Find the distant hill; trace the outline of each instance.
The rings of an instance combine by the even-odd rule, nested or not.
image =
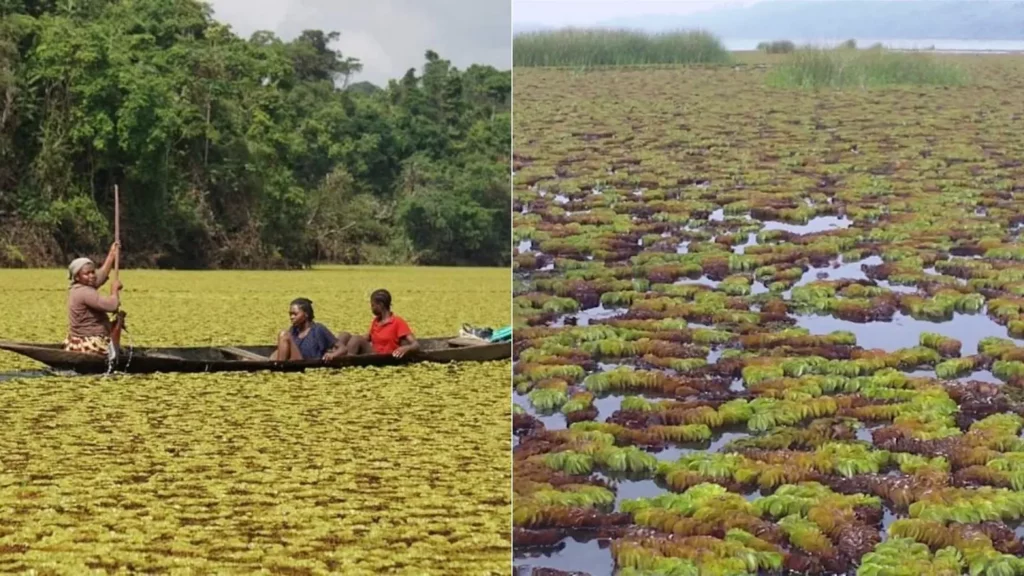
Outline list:
[[[689,15],[650,14],[601,22],[598,26],[639,28],[649,31],[660,31],[683,28],[703,28],[725,39],[838,39],[855,38],[917,40],[937,39],[954,40],[1024,40],[1024,1],[961,0],[779,0],[761,2],[749,6],[718,9]]]
[[[362,81],[351,84],[347,89],[349,92],[367,94],[372,94],[380,91],[383,89],[372,83],[367,81]]]

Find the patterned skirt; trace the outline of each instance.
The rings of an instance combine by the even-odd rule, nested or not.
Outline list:
[[[109,347],[111,343],[110,338],[105,336],[93,336],[81,337],[68,335],[63,344],[64,350],[74,352],[84,353],[102,356],[107,356]]]

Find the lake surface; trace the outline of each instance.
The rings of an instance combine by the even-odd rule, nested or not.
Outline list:
[[[904,50],[929,50],[967,53],[982,52],[1004,53],[1015,52],[1024,52],[1024,41],[1016,40],[966,40],[932,39],[914,40],[893,39],[854,38],[861,49],[878,43],[888,48]],[[729,50],[736,51],[748,51],[757,49],[757,45],[766,39],[723,39],[724,43]],[[807,38],[805,39],[788,39],[799,45],[809,44],[823,47],[839,45],[848,38]]]

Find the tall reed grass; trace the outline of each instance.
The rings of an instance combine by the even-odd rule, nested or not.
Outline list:
[[[721,41],[710,33],[702,31],[682,31],[652,34],[632,30],[567,28],[555,31],[524,33],[515,36],[513,47],[513,66],[620,66],[624,65],[726,63],[730,61],[730,54]]]
[[[969,76],[962,67],[930,54],[899,52],[876,48],[866,50],[802,48],[789,55],[785,62],[776,67],[768,74],[767,81],[770,86],[789,88],[869,88],[891,86],[916,86],[925,85],[948,86],[963,85],[969,83]]]

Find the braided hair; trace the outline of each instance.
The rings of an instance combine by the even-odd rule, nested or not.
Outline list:
[[[305,314],[309,322],[313,322],[315,317],[313,307],[313,302],[306,298],[297,298],[291,302],[291,305],[299,307]]]

